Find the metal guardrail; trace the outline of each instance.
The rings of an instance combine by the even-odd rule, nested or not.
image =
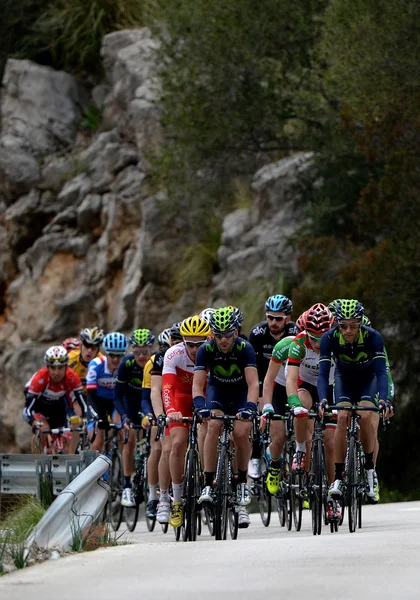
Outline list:
[[[87,451],[77,455],[50,455],[28,454],[0,454],[0,494],[29,494],[34,495],[41,499],[43,484],[51,485],[53,495],[57,495],[89,465],[100,455],[97,451]]]
[[[110,459],[103,455],[99,455],[96,460],[84,469],[58,496],[37,525],[33,533],[28,537],[26,545],[28,552],[32,544],[36,543],[40,547],[44,548],[49,547],[59,546],[67,550],[71,549],[75,533],[82,533],[97,520],[103,511],[109,495],[109,487],[101,478],[108,470],[111,465]]]

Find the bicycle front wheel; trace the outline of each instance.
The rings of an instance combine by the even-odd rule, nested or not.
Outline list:
[[[214,525],[215,539],[218,540],[226,539],[228,515],[228,458],[225,446],[222,446],[220,451],[217,468],[215,491],[215,501],[216,503],[214,517]]]
[[[184,513],[185,535],[185,541],[195,541],[197,536],[197,520],[200,516],[197,510],[197,503],[200,493],[200,482],[199,461],[197,451],[190,447],[186,459],[186,468],[184,476]]]
[[[323,483],[323,475],[324,467],[323,463],[322,444],[321,440],[317,440],[313,445],[312,452],[312,474],[311,499],[312,525],[312,531],[314,535],[320,535],[322,530],[322,521],[324,504],[323,499],[324,494]]]
[[[262,522],[265,527],[269,526],[271,518],[271,514],[272,498],[271,494],[268,492],[266,484],[266,477],[261,477],[259,485],[260,487],[258,498],[259,510]]]
[[[357,451],[356,442],[354,437],[350,437],[348,453],[347,476],[347,481],[346,498],[348,509],[349,532],[354,533],[357,527],[358,507],[358,483],[357,460]]]
[[[290,495],[291,511],[293,515],[294,526],[296,531],[300,531],[302,523],[303,502],[302,498],[303,486],[303,474],[297,472],[293,472],[290,467],[290,477],[291,481],[290,490]]]
[[[121,457],[119,450],[117,450],[112,454],[110,471],[108,480],[111,488],[109,502],[108,501],[109,508],[108,512],[110,525],[114,531],[118,530],[121,524],[123,513],[123,507],[121,502],[123,487],[123,473]]]

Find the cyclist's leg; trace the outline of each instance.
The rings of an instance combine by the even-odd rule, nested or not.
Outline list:
[[[335,465],[334,482],[330,487],[329,494],[334,495],[341,496],[341,491],[344,468],[345,459],[347,448],[347,437],[348,413],[345,411],[338,411],[337,420],[337,424],[334,439],[334,457]],[[349,381],[345,379],[336,367],[334,382],[334,405],[351,405],[354,394]]]
[[[278,461],[283,453],[286,436],[286,429],[284,421],[272,421],[270,425],[270,429],[271,443],[269,447],[270,456],[272,461]],[[287,395],[285,386],[276,383],[273,392],[272,402],[275,414],[285,415],[285,406],[287,402]]]
[[[294,421],[296,444],[296,461],[294,461],[294,466],[305,469],[309,469],[310,459],[310,449],[313,427],[312,421],[307,418],[307,414],[303,414],[299,416],[295,416]],[[311,385],[301,381],[298,388],[298,396],[304,408],[309,411],[312,407],[313,403],[312,397],[309,390]]]
[[[213,420],[209,420],[207,427],[207,431],[204,444],[204,477],[205,477],[203,494],[199,500],[210,499],[209,494],[210,490],[206,488],[212,488],[215,476],[218,455],[217,451],[218,441],[222,425],[219,421]],[[223,414],[222,405],[217,398],[217,390],[209,385],[206,392],[206,407],[210,409],[212,413],[219,414]]]
[[[323,435],[325,454],[325,460],[328,480],[329,484],[332,484],[334,480],[334,441],[337,424],[337,420],[327,417],[324,420],[325,428]],[[329,386],[328,399],[329,406],[333,406],[333,385]]]
[[[170,430],[167,429],[161,441],[162,445],[162,452],[159,464],[158,470],[160,490],[160,496],[157,511],[157,519],[159,523],[168,523],[170,508],[170,502],[169,489],[171,481],[171,478],[169,466],[169,460],[171,452],[171,441]]]
[[[374,501],[376,495],[375,484],[374,459],[374,453],[376,438],[376,433],[377,427],[374,427],[373,412],[368,411],[364,412],[362,410],[360,421],[360,439],[362,443],[365,455],[365,469],[367,485],[367,496]],[[361,382],[360,406],[377,406],[377,399],[376,392],[377,388],[376,377],[374,376],[366,380]]]
[[[172,481],[173,495],[173,504],[171,510],[169,523],[176,528],[181,527],[183,520],[183,508],[182,499],[183,483],[185,455],[188,443],[188,433],[189,427],[183,423],[170,423],[170,433],[172,446],[169,460],[169,464]],[[180,411],[184,414],[186,411]]]

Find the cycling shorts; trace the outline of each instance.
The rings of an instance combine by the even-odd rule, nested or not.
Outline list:
[[[175,410],[174,412],[180,412],[183,417],[192,417],[193,413],[193,407],[192,394],[178,391],[175,394],[172,405]],[[167,430],[170,434],[171,429],[176,427],[180,427],[189,428],[189,423],[169,423]]]
[[[236,415],[240,409],[244,408],[248,401],[248,393],[247,389],[238,391],[222,390],[219,388],[212,386],[208,386],[206,393],[206,407],[211,410],[219,410],[228,415]]]
[[[371,373],[364,375],[359,372],[347,375],[342,373],[336,368],[334,380],[334,404],[345,403],[357,404],[361,402],[368,402],[376,406],[378,405],[377,388],[377,382],[376,375]]]
[[[63,427],[68,427],[67,404],[64,399],[61,401],[52,403],[50,402],[42,402],[42,396],[35,401],[32,407],[32,412],[42,414],[47,421],[51,429]]]
[[[280,415],[285,416],[286,411],[287,397],[286,386],[276,383],[274,385],[272,399],[272,403],[274,410],[275,414],[279,414]]]
[[[118,415],[117,411],[115,410],[114,403],[112,399],[100,398],[98,396],[97,409],[97,416],[99,420],[104,421],[109,419],[114,423],[115,416]],[[90,411],[90,407],[88,404],[88,416],[90,416],[90,420],[88,422],[88,429],[89,431],[93,429],[95,425],[95,419]]]
[[[316,386],[310,383],[301,380],[299,385],[298,390],[304,390],[310,393],[312,399],[312,403],[311,410],[316,410],[319,400],[317,388]],[[325,416],[324,419],[324,423],[326,428],[332,428],[336,427],[337,423],[336,418]],[[328,394],[327,399],[330,406],[334,405],[333,389],[333,385],[329,385],[328,390]]]

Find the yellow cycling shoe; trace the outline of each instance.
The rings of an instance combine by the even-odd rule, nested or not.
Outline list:
[[[173,502],[172,506],[169,519],[169,523],[172,527],[177,528],[181,527],[183,523],[183,503],[181,502]]]
[[[271,467],[268,470],[266,481],[267,490],[271,495],[275,495],[279,490],[280,478],[280,469]]]

